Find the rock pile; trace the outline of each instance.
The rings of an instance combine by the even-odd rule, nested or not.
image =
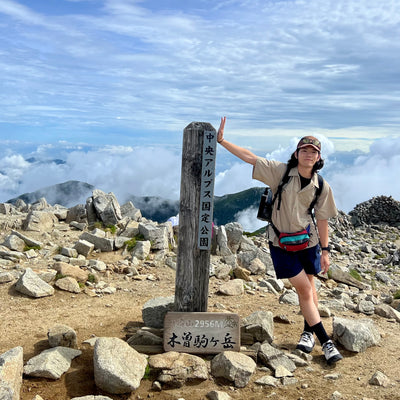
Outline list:
[[[379,196],[357,205],[349,214],[352,218],[352,222],[354,226],[386,223],[392,226],[400,226],[400,202],[391,197]]]
[[[142,217],[140,211],[130,202],[121,206],[113,194],[95,190],[85,204],[69,208],[48,205],[44,198],[31,206],[20,201],[15,204],[0,204],[0,226],[3,232],[0,248],[0,284],[14,284],[16,290],[29,297],[36,298],[58,295],[56,289],[89,296],[112,295],[117,289],[101,279],[110,269],[131,279],[143,279],[141,272],[144,265],[176,267],[176,231],[170,222],[159,224]],[[209,379],[223,378],[236,388],[243,388],[248,384],[256,368],[265,368],[266,374],[255,383],[272,387],[297,384],[296,369],[309,366],[313,357],[299,351],[289,352],[274,345],[274,317],[271,312],[256,311],[241,320],[241,352],[225,351],[208,360],[190,354],[162,351],[162,322],[166,312],[173,309],[174,297],[153,299],[143,306],[142,315],[145,328],[131,330],[125,340],[117,338],[95,338],[89,341],[94,347],[93,363],[95,384],[102,390],[113,395],[134,392],[149,369],[154,377],[152,389],[156,391],[197,383]],[[330,316],[338,312],[357,313],[365,316],[356,322],[350,318],[333,317],[333,338],[350,352],[362,352],[380,343],[381,335],[371,316],[378,316],[400,324],[399,227],[400,216],[397,202],[383,197],[373,199],[366,205],[360,206],[349,216],[341,212],[338,217],[330,221],[332,253],[332,266],[328,277],[321,276],[317,283],[320,294],[320,312],[322,316]],[[269,253],[267,240],[264,236],[246,237],[240,224],[231,223],[215,227],[209,275],[221,281],[219,292],[225,296],[238,296],[244,293],[267,292],[276,295],[281,303],[298,305],[297,295],[288,282],[276,279]],[[72,360],[80,356],[74,328],[63,325],[50,327],[48,334],[49,347],[23,364],[23,348],[15,347],[0,355],[0,398],[18,399],[24,375],[58,380],[70,367]],[[94,257],[99,253],[118,251],[122,251],[118,264],[110,266]],[[388,385],[387,377],[379,371],[371,379],[370,385]],[[147,346],[160,348],[160,352],[147,358],[138,350]],[[211,399],[230,399],[227,393],[212,391],[207,396]],[[68,232],[80,232],[77,239],[70,242],[65,239]],[[49,239],[60,238],[56,244]],[[144,279],[153,279],[150,273]]]

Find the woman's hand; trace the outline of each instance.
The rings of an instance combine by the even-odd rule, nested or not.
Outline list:
[[[218,130],[217,139],[218,143],[221,143],[224,139],[224,129],[226,121],[226,117],[221,117],[221,122]]]
[[[320,256],[321,271],[324,275],[325,274],[328,272],[330,265],[329,252],[325,251],[322,251],[321,258]]]

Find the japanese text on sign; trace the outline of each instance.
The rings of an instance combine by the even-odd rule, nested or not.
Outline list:
[[[181,345],[189,349],[192,347],[201,348],[199,347],[205,348],[216,347],[219,343],[226,350],[233,349],[236,342],[233,341],[231,336],[229,332],[226,333],[219,338],[213,336],[209,336],[203,333],[194,336],[191,331],[186,331],[180,338],[173,331],[171,336],[168,341],[168,345],[173,348],[177,345]]]
[[[198,246],[199,250],[209,250],[211,247],[213,208],[214,183],[215,179],[216,142],[216,131],[204,131],[204,137],[202,159],[202,163],[201,182],[199,223]]]
[[[240,323],[238,314],[228,313],[218,313],[196,312],[187,313],[177,312],[167,312],[164,322],[164,350],[181,352],[194,353],[213,354],[229,350],[232,351],[240,351]]]

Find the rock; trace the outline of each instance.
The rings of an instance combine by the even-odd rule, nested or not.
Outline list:
[[[20,251],[20,252],[24,251],[26,245],[24,241],[16,235],[12,235],[14,234],[7,236],[2,244],[11,250],[16,251]]]
[[[135,347],[135,345],[161,346],[163,345],[163,338],[151,332],[139,329],[139,330],[130,337],[127,341],[127,342],[130,346]]]
[[[132,252],[132,256],[135,257],[140,260],[144,260],[149,256],[151,248],[151,242],[147,240],[145,241],[138,241],[135,246]]]
[[[103,261],[97,260],[90,260],[89,263],[89,267],[90,267],[97,271],[102,272],[107,270],[107,265]]]
[[[150,223],[139,223],[139,233],[143,235],[146,241],[150,241],[152,249],[157,250],[169,250],[169,240],[168,227],[164,224],[157,225]]]
[[[75,243],[74,248],[78,253],[86,257],[87,257],[91,254],[95,247],[96,246],[92,243],[88,241],[84,240],[81,239]]]
[[[72,258],[76,258],[78,255],[78,253],[76,249],[74,248],[63,247],[61,250],[61,255]]]
[[[87,224],[86,222],[82,222],[80,223],[76,221],[71,221],[69,224],[69,226],[78,230],[83,231],[87,228]]]
[[[79,350],[58,346],[44,351],[38,355],[30,359],[24,367],[24,374],[37,377],[52,379],[58,379],[70,368],[72,360],[81,354],[81,351]]]
[[[229,281],[231,277],[231,273],[232,269],[230,265],[222,263],[223,264],[219,263],[215,268],[213,275],[218,279],[225,281]]]
[[[110,252],[114,250],[114,239],[109,239],[92,233],[86,232],[85,232],[80,236],[80,240],[83,240],[93,244],[95,248],[96,249],[100,250],[103,252]]]
[[[135,221],[139,221],[142,217],[141,211],[134,206],[132,202],[129,201],[121,206],[120,209],[122,217],[123,218],[127,217],[131,220]]]
[[[80,287],[78,283],[75,278],[69,277],[65,277],[57,280],[56,279],[55,286],[59,289],[73,293],[80,293],[81,291]]]
[[[180,353],[171,351],[166,353],[154,355],[149,358],[149,367],[157,371],[158,375],[157,380],[164,386],[168,388],[177,388],[181,387],[185,384],[192,384],[199,383],[208,379],[208,370],[207,365],[203,359],[197,356],[184,353]]]
[[[15,277],[11,272],[0,272],[0,284],[5,283],[6,283],[14,281]]]
[[[294,362],[280,350],[274,347],[270,344],[268,342],[264,342],[260,347],[258,351],[258,356],[261,362],[268,367],[275,371],[279,367],[283,367],[290,372],[296,371],[296,366]]]
[[[282,280],[273,278],[268,278],[267,281],[277,292],[281,292],[285,289],[284,284]]]
[[[247,267],[248,270],[254,275],[263,275],[266,271],[266,265],[257,257],[253,259]]]
[[[211,372],[213,376],[217,378],[220,377],[233,382],[234,386],[240,388],[246,386],[255,370],[256,364],[253,359],[241,353],[226,351],[219,354],[212,359],[211,364]]]
[[[12,213],[13,205],[9,203],[0,203],[0,214],[9,215]]]
[[[243,230],[242,226],[238,223],[236,222],[232,222],[234,223],[229,223],[225,225],[225,227],[227,238],[227,242],[228,246],[232,253],[237,253],[238,250],[242,239],[243,234]]]
[[[274,331],[273,314],[269,311],[257,311],[242,320],[241,325],[241,331],[242,335],[244,334],[251,335],[253,339],[253,342],[262,342],[267,341],[268,343],[272,343],[274,336]]]
[[[47,335],[50,347],[57,347],[59,346],[73,348],[77,348],[77,336],[75,331],[71,328],[65,325],[59,324],[54,326],[49,329]]]
[[[281,303],[288,304],[297,306],[299,305],[299,301],[297,293],[292,290],[287,290],[280,296],[279,301]]]
[[[370,378],[369,383],[371,385],[379,386],[383,387],[387,387],[390,383],[390,381],[388,377],[383,373],[380,371],[376,371],[373,376]]]
[[[112,400],[111,398],[106,396],[100,395],[86,395],[88,396],[78,397],[71,398],[71,400]]]
[[[66,220],[66,223],[69,224],[73,222],[86,225],[87,219],[87,213],[85,205],[81,204],[79,204],[75,206],[68,209]]]
[[[276,369],[275,370],[275,376],[276,378],[291,377],[293,376],[292,372],[291,372],[282,365],[278,365]]]
[[[373,302],[366,300],[362,300],[357,304],[356,309],[358,312],[363,313],[367,315],[373,315],[375,311],[375,307],[373,303]]]
[[[58,221],[58,220],[52,212],[41,211],[37,211],[33,210],[28,214],[26,218],[23,222],[23,229],[27,231],[34,231],[38,232],[45,231],[50,231]]]
[[[337,282],[340,282],[348,285],[356,287],[360,289],[366,289],[367,285],[359,281],[352,276],[347,272],[343,271],[341,268],[334,264],[332,264],[329,270],[329,277]]]
[[[63,262],[56,262],[53,266],[54,270],[56,270],[59,275],[64,276],[71,277],[75,279],[79,282],[85,283],[88,279],[89,275],[89,272],[80,268],[81,267],[71,265]]]
[[[240,267],[237,267],[233,269],[233,273],[236,279],[239,279],[243,281],[251,281],[250,275],[250,271]]]
[[[371,319],[352,320],[335,317],[333,320],[333,338],[343,345],[347,350],[355,352],[363,352],[369,347],[377,345],[382,337]]]
[[[263,386],[276,387],[280,385],[280,380],[272,376],[268,375],[262,377],[256,381],[254,382],[257,384]]]
[[[23,274],[16,283],[15,288],[19,292],[28,296],[36,298],[50,296],[54,294],[54,288],[45,282],[41,279],[28,267]]]
[[[159,329],[164,327],[164,320],[165,314],[169,311],[173,311],[174,308],[175,296],[171,296],[169,297],[160,297],[151,299],[145,303],[142,309],[142,318],[144,322],[145,326]]]
[[[225,226],[221,226],[215,229],[216,235],[216,255],[221,256],[228,256],[232,255],[232,253],[228,246],[228,241]]]
[[[0,259],[5,259],[13,262],[17,262],[21,259],[25,258],[25,257],[24,253],[15,251],[5,251],[6,247],[0,247]]]
[[[122,217],[120,206],[117,200],[115,195],[111,192],[107,194],[100,190],[96,189],[92,192],[93,205],[97,215],[102,222],[106,225],[116,225]]]
[[[28,236],[23,234],[20,232],[13,230],[12,229],[12,234],[17,236],[24,241],[27,246],[32,247],[43,247],[43,243]]]
[[[230,296],[236,296],[244,294],[244,285],[242,280],[240,279],[234,279],[220,286],[219,291],[220,294]]]
[[[396,320],[396,322],[400,322],[400,312],[391,307],[390,305],[386,304],[380,304],[375,307],[375,313],[380,316],[385,318],[392,319]]]
[[[233,398],[230,396],[225,392],[213,390],[214,391],[211,391],[206,394],[206,398],[210,400],[230,400]]]
[[[19,346],[12,349],[0,355],[0,399],[9,400],[20,400],[20,392],[22,384],[23,362],[23,348]]]
[[[144,375],[147,363],[146,358],[131,347],[125,342],[118,338],[109,338],[103,337],[97,339],[94,349],[94,376],[96,385],[102,390],[112,394],[118,394],[129,393],[139,388],[140,382]]]

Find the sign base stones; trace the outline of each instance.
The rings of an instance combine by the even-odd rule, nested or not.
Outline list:
[[[168,312],[165,317],[164,322],[164,350],[197,354],[215,354],[227,351],[240,351],[240,330],[239,315],[232,313],[187,312]]]

